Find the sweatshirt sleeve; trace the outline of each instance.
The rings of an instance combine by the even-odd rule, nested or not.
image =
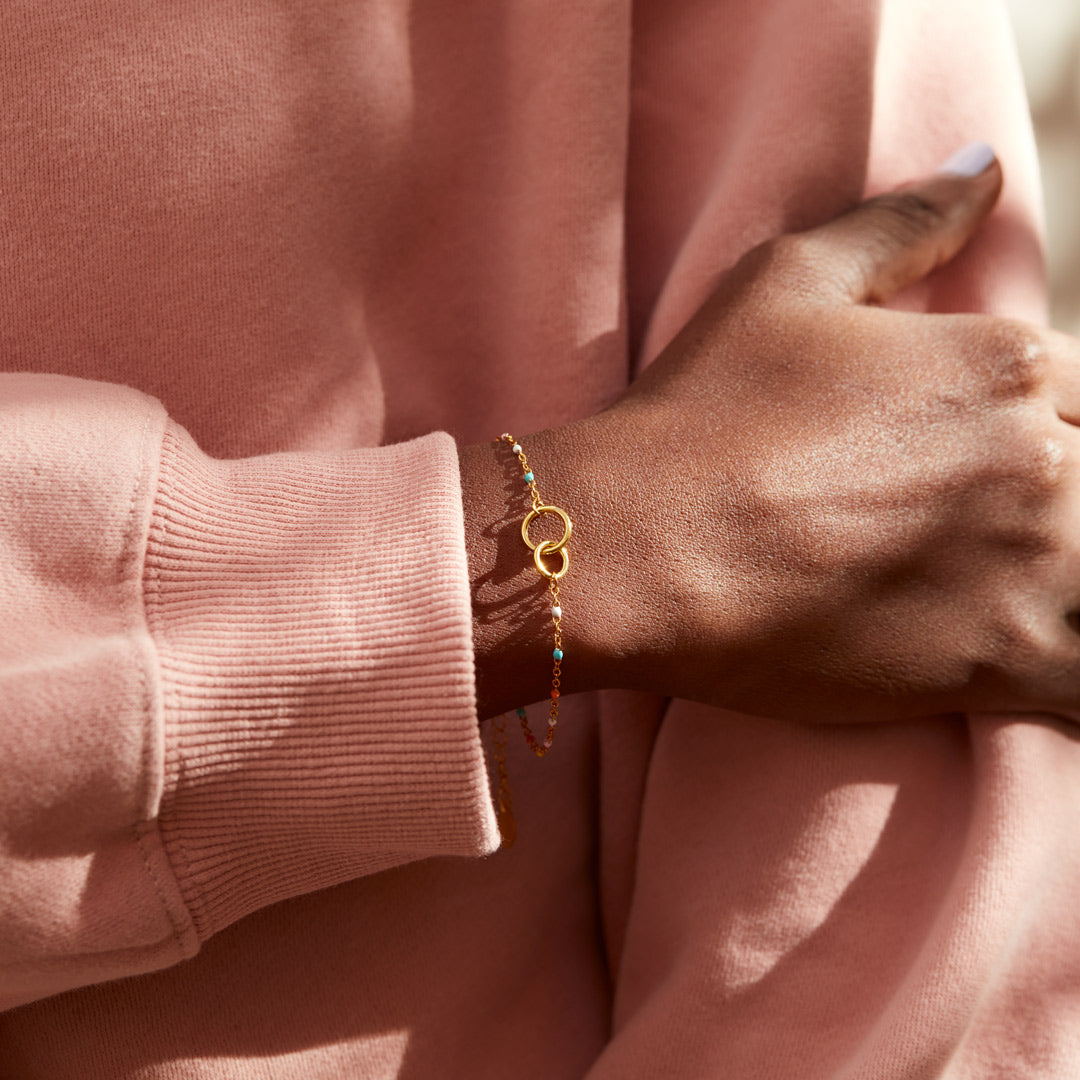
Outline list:
[[[159,969],[193,955],[208,936],[258,907],[423,857],[486,854],[498,845],[475,709],[469,592],[456,449],[440,432],[399,445],[337,453],[289,452],[237,460],[210,459],[154,399],[126,387],[62,376],[0,374],[0,1001],[5,1008],[89,983]]]

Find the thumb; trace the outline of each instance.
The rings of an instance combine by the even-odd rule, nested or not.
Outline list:
[[[972,143],[956,153],[932,176],[868,200],[849,213],[803,234],[817,265],[826,276],[821,282],[830,294],[855,303],[882,302],[950,260],[963,248],[995,205],[1002,187],[1002,172],[993,150],[986,143]]]

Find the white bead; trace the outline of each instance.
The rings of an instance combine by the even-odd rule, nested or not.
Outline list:
[[[560,606],[552,606],[552,618],[556,620],[560,619],[562,615],[562,610]]]
[[[523,448],[519,443],[515,443],[512,448],[512,452],[517,455],[523,454]]]
[[[508,440],[510,438],[510,434],[506,432],[505,432],[499,437],[504,440]]]

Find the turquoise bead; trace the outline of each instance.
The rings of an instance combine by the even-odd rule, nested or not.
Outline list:
[[[553,658],[557,661],[562,659],[564,654],[562,650],[556,647],[553,652]]]
[[[526,709],[522,707],[518,707],[516,710],[518,717],[523,719],[527,717]]]
[[[524,474],[524,478],[527,483],[533,482],[534,476],[531,471]]]

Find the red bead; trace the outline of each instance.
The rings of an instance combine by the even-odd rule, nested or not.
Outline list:
[[[550,695],[552,699],[558,699],[560,696],[559,690],[553,688]]]

